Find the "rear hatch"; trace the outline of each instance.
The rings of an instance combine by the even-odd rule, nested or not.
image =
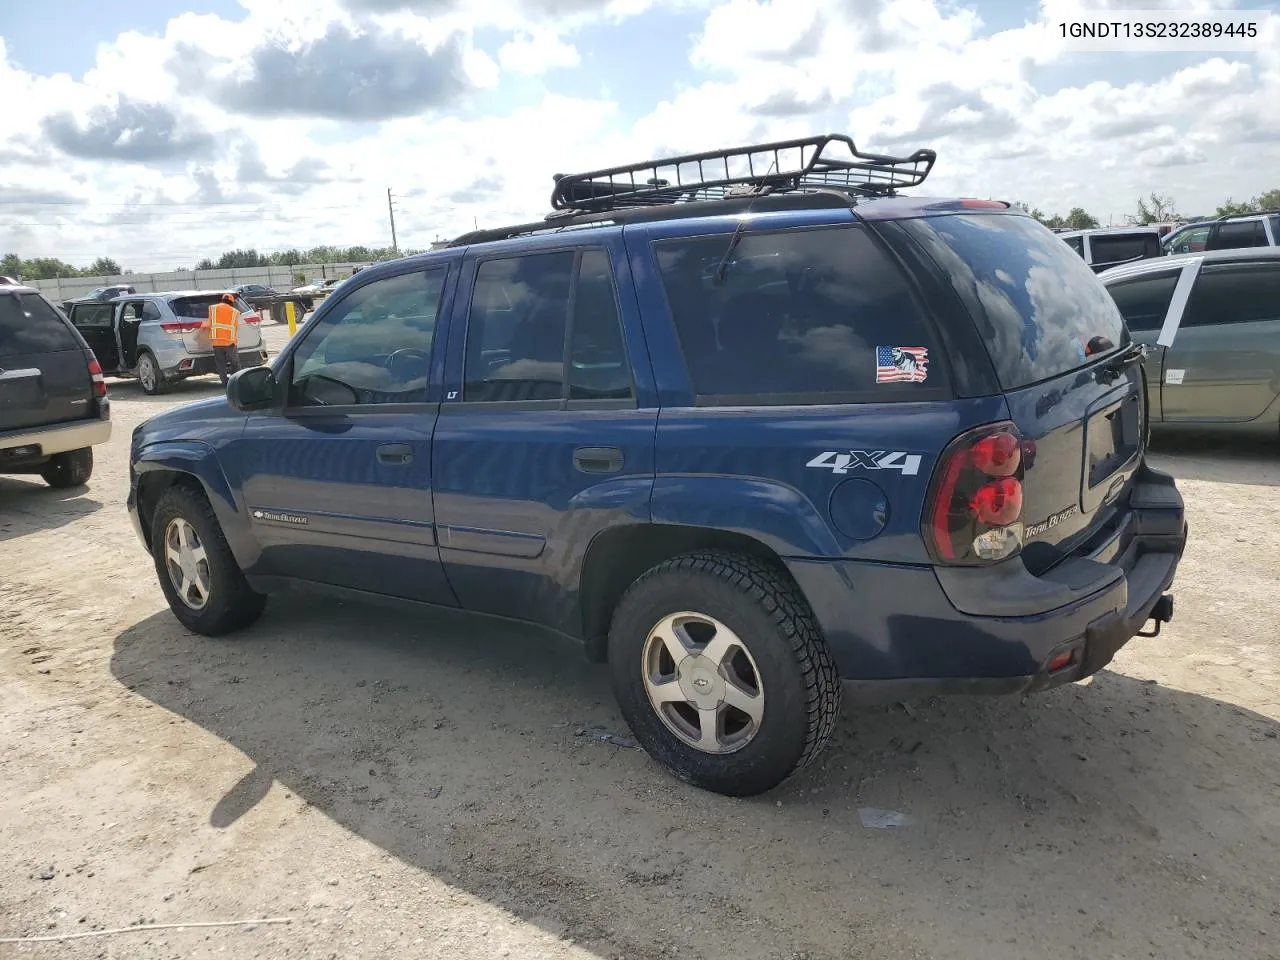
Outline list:
[[[94,413],[93,384],[88,365],[87,349],[68,322],[37,293],[0,288],[0,433],[84,418]]]
[[[177,323],[167,321],[161,326],[168,334],[181,337],[187,351],[194,355],[211,353],[210,329],[203,322],[207,320],[209,307],[221,301],[221,295],[216,293],[172,297],[169,301],[170,307],[177,319]],[[254,349],[261,345],[260,316],[257,310],[240,297],[235,308],[242,313],[239,334],[239,346],[241,350]]]
[[[1010,417],[1021,436],[1025,476],[1023,484],[1024,562],[1032,573],[1040,573],[1088,543],[1115,519],[1141,458],[1146,410],[1140,363],[1122,364],[1130,341],[1115,303],[1088,265],[1055,235],[1028,216],[977,213],[924,218],[906,225],[942,264],[978,325],[1008,405]]]

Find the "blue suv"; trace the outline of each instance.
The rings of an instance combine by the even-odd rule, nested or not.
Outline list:
[[[1147,410],[1141,346],[1132,343],[1113,301],[1087,265],[1047,229],[1003,202],[901,198],[933,168],[932,150],[897,158],[860,153],[847,137],[832,135],[659,160],[556,178],[550,216],[532,223],[468,234],[444,249],[367,268],[327,301],[270,365],[237,373],[224,397],[189,404],[146,421],[132,435],[130,510],[174,615],[193,632],[218,636],[256,621],[270,592],[296,586],[470,611],[534,625],[581,640],[589,656],[608,663],[621,711],[643,748],[677,776],[710,790],[743,796],[770,789],[814,757],[831,734],[844,693],[863,699],[935,692],[1022,693],[1080,679],[1100,670],[1130,637],[1172,618],[1171,584],[1186,538],[1183,503],[1171,477],[1146,466]]]

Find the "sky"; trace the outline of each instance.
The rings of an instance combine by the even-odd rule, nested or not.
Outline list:
[[[46,0],[39,4],[0,0],[0,253],[57,257],[80,266],[105,255],[136,271],[177,269],[235,247],[266,251],[322,245],[390,245],[386,190],[393,191],[400,248],[421,248],[473,228],[538,218],[547,213],[553,175],[685,152],[829,132],[850,134],[862,150],[905,153],[927,146],[939,153],[933,175],[916,194],[1014,199],[1054,213],[1081,206],[1103,221],[1121,223],[1152,190],[1172,197],[1183,214],[1207,214],[1229,197],[1241,200],[1280,186],[1280,15],[1254,52],[1078,53],[1067,49],[1050,24],[1084,5],[1101,14],[1120,7],[1231,8],[1232,0],[646,0]],[[1277,4],[1245,0],[1246,10],[1277,10]]]

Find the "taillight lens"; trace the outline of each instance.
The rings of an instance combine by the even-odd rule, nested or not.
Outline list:
[[[259,324],[261,319],[259,314],[253,313],[246,313],[241,316],[240,321],[241,323],[250,324]]]
[[[88,366],[88,371],[91,377],[93,394],[95,398],[99,399],[106,398],[108,391],[107,386],[100,363],[96,358],[89,361]]]
[[[174,322],[165,322],[161,323],[161,328],[164,332],[172,334],[179,334],[192,333],[198,331],[204,324],[200,321],[176,321]]]
[[[934,474],[925,515],[924,533],[934,558],[947,564],[980,564],[1004,559],[1016,553],[1022,542],[1023,472],[1023,442],[1014,424],[1006,422],[977,428],[960,436],[947,447]]]

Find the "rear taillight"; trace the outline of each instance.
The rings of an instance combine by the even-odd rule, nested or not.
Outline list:
[[[200,330],[203,325],[202,321],[176,321],[172,322],[162,322],[160,326],[163,331],[170,334],[181,334],[192,333]]]
[[[926,508],[924,533],[935,560],[949,564],[979,564],[997,561],[1015,554],[1022,544],[1023,527],[1021,521],[1023,501],[1023,442],[1014,423],[1002,422],[975,429],[960,436],[946,448],[935,471]]]
[[[95,398],[99,399],[106,398],[108,391],[107,386],[100,363],[96,358],[89,361],[88,366],[88,371],[91,377],[93,394]]]
[[[248,313],[241,316],[240,321],[241,323],[252,324],[259,324],[261,319],[260,315],[255,313]]]

